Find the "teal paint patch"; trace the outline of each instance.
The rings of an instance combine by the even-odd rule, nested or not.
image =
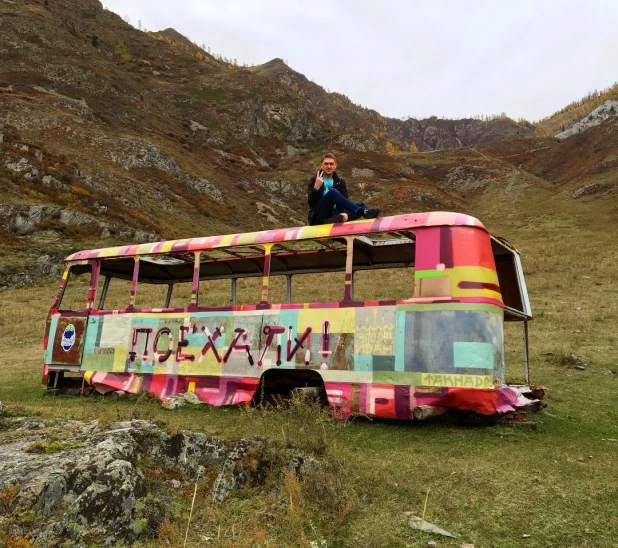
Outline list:
[[[48,345],[45,354],[45,363],[49,364],[52,363],[52,359],[53,345],[57,328],[58,321],[58,317],[52,317],[50,323],[48,342]]]
[[[294,346],[294,339],[298,333],[298,319],[299,309],[292,309],[290,310],[280,310],[277,321],[278,325],[286,328],[286,332],[281,335],[282,355],[282,362],[285,364],[288,336],[288,331],[291,326],[292,332],[291,336],[292,346]],[[292,370],[296,368],[296,358],[293,358],[290,364]],[[304,361],[304,351],[297,353],[297,356],[302,355]]]
[[[454,368],[461,368],[488,369],[494,369],[495,364],[494,357],[494,345],[490,343],[468,342],[453,342],[453,346]]]
[[[393,356],[373,356],[373,371],[394,371],[394,367],[395,357]]]
[[[92,316],[88,318],[86,324],[87,328],[86,329],[84,345],[83,352],[84,355],[94,354],[96,345],[97,346],[100,339],[100,334],[102,326],[102,322],[98,316]]]
[[[405,349],[405,329],[406,313],[398,310],[396,314],[395,346],[395,359],[394,370],[401,372],[405,371],[404,359]]]
[[[442,277],[445,275],[444,271],[438,270],[425,270],[421,271],[416,271],[415,274],[415,279],[418,279],[434,277]]]
[[[278,316],[278,325],[284,326],[287,330],[291,325],[294,336],[296,336],[297,327],[298,319],[298,314],[299,310],[295,309],[290,310],[280,310]],[[286,341],[287,339],[287,333],[286,335]]]
[[[133,317],[131,320],[131,327],[146,327],[156,329],[159,324],[160,318],[156,317]]]
[[[136,369],[138,373],[145,374],[150,374],[154,373],[154,362],[155,361],[151,360],[147,362],[142,362]]]
[[[373,356],[364,354],[355,354],[354,357],[354,371],[360,371],[371,372],[373,369]]]

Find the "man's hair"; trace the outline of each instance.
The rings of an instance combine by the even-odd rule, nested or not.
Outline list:
[[[325,153],[321,161],[323,162],[326,158],[328,158],[333,159],[336,163],[336,158],[334,154],[329,152],[330,153]]]

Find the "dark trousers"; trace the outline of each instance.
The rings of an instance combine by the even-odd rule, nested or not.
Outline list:
[[[365,204],[356,204],[344,196],[337,189],[331,189],[319,201],[315,208],[312,220],[311,225],[315,225],[332,223],[337,215],[344,212],[348,214],[348,221],[355,220],[361,217],[363,212],[367,208]]]

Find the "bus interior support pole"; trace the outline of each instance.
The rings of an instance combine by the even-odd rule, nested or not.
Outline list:
[[[292,302],[292,275],[287,274],[289,275],[286,275],[286,303],[289,304]]]
[[[528,320],[524,319],[523,331],[524,353],[525,380],[526,385],[530,386],[530,380],[529,357],[529,351],[528,328]]]
[[[111,278],[110,276],[106,276],[100,298],[98,307],[99,309],[103,309],[108,290],[110,284]]]
[[[354,270],[353,269],[351,278],[350,295],[351,299],[354,300],[354,291],[355,279],[356,271]]]
[[[171,300],[172,294],[173,284],[168,284],[168,289],[166,295],[165,304],[165,308],[169,308]]]

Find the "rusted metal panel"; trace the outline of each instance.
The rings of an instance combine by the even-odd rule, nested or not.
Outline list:
[[[58,319],[52,350],[52,364],[65,365],[81,365],[83,346],[87,317],[64,316]]]

